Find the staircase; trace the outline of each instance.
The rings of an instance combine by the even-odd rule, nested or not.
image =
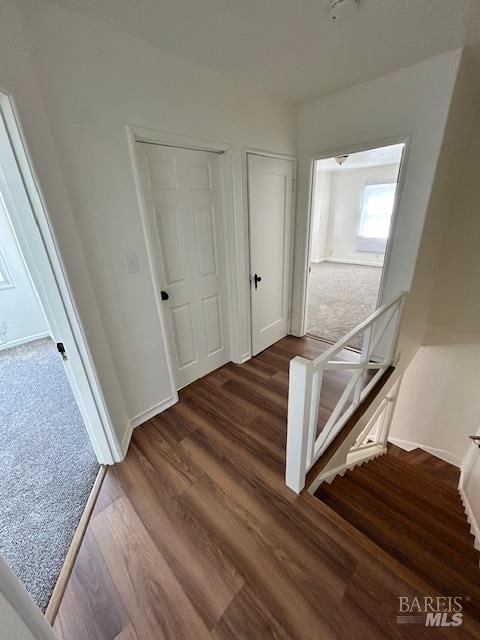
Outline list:
[[[379,458],[336,477],[331,484],[325,482],[316,490],[315,495],[394,558],[432,587],[432,595],[462,596],[465,612],[480,620],[480,553],[474,549],[474,542],[457,488],[458,480],[458,469],[422,451],[406,452],[389,444],[388,452]]]

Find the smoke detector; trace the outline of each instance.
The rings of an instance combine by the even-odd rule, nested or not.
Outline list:
[[[358,7],[360,3],[360,0],[332,0],[329,5],[328,12],[330,20],[335,21],[348,10],[353,8],[351,7]]]

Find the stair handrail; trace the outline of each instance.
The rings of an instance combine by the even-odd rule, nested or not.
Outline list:
[[[402,290],[391,302],[384,304],[313,361],[300,356],[290,360],[286,458],[286,484],[298,494],[304,487],[306,474],[334,439],[357,408],[368,395],[384,373],[398,358],[397,350],[403,310],[407,292]],[[354,372],[321,431],[317,436],[318,413],[324,372],[333,369],[351,370]],[[357,361],[333,360],[338,354],[351,344],[351,340],[364,333],[362,349]],[[376,369],[376,374],[367,381],[368,372]],[[383,356],[378,356],[378,347],[383,352]]]

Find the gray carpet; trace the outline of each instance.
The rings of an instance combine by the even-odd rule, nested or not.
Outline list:
[[[382,269],[378,267],[345,264],[330,262],[325,262],[312,265],[309,282],[309,294],[307,330],[308,333],[334,342],[341,338],[353,328],[365,319],[375,310]],[[362,341],[361,337],[351,342],[350,346],[359,349]]]
[[[98,472],[98,464],[66,376],[61,359],[52,340],[42,340],[0,352],[0,436],[2,444],[0,452],[0,553],[23,583],[40,608],[45,609],[75,530]]]

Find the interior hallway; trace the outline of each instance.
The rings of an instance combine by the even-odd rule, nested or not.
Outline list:
[[[307,333],[334,342],[342,338],[351,330],[375,311],[382,272],[382,267],[346,264],[331,262],[323,262],[311,265],[309,280],[307,319]],[[353,340],[351,346],[359,350],[361,346],[361,337]]]
[[[314,357],[327,347],[316,339],[287,337],[243,365],[228,364],[182,390],[180,402],[135,430],[126,461],[108,470],[54,625],[62,640],[150,640],[167,639],[264,640],[296,640],[362,638],[411,638],[409,625],[397,625],[398,596],[426,593],[427,585],[317,499],[307,494],[296,496],[284,484],[286,419],[289,360],[296,355]],[[432,637],[431,630],[416,626],[415,638]],[[435,629],[435,638],[452,638],[452,630]],[[465,630],[456,630],[455,637],[469,637]]]

